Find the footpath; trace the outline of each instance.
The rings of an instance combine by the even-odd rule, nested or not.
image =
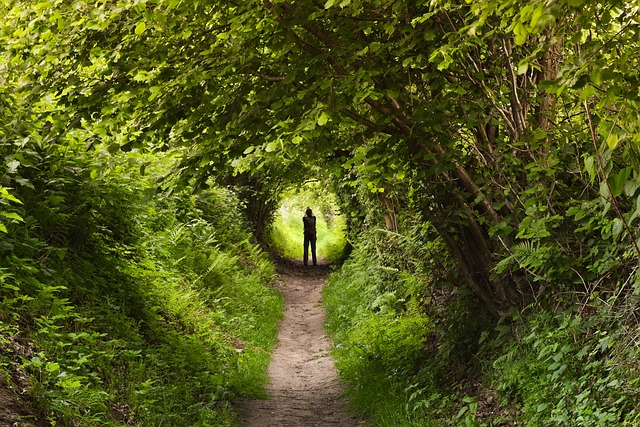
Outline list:
[[[324,264],[306,267],[284,260],[279,267],[279,272],[283,279],[282,290],[285,300],[285,310],[278,336],[279,343],[274,351],[268,371],[270,379],[267,400],[245,400],[242,404],[243,427],[284,427],[337,426],[344,427],[363,426],[363,423],[345,409],[345,400],[341,395],[344,390],[338,379],[334,363],[330,355],[331,342],[324,332],[324,309],[321,304],[321,293],[330,267]]]

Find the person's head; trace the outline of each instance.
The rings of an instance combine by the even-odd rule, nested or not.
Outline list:
[[[305,214],[306,212],[306,216],[309,217],[310,217],[314,214],[312,214],[312,210],[309,208],[307,208]]]

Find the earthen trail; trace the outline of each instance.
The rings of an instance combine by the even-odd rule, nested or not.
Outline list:
[[[333,361],[329,355],[331,343],[324,331],[324,310],[321,304],[321,293],[328,271],[327,265],[305,267],[290,262],[281,264],[280,272],[284,280],[283,291],[286,307],[278,337],[279,343],[273,354],[268,373],[270,377],[267,400],[250,400],[242,403],[243,427],[283,427],[332,426],[348,427],[362,425],[356,417],[345,409],[345,402],[341,395],[343,388],[339,382]]]

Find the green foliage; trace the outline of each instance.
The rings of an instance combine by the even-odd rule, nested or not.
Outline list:
[[[371,418],[373,425],[394,426],[445,425],[449,420],[452,424],[475,425],[477,404],[456,388],[474,364],[474,354],[484,320],[481,316],[470,317],[473,305],[467,296],[456,293],[451,286],[448,266],[431,262],[431,257],[442,249],[441,242],[426,238],[434,231],[408,220],[401,221],[407,231],[401,234],[391,234],[382,231],[363,236],[349,258],[339,270],[331,275],[324,293],[324,300],[328,311],[327,326],[335,341],[334,353],[341,376],[348,382],[350,402],[359,411]]]
[[[140,153],[118,156],[89,156],[68,146],[64,156],[57,156],[59,147],[53,146],[37,166],[44,176],[28,175],[31,166],[20,167],[21,177],[30,181],[16,193],[23,201],[21,214],[25,222],[14,222],[2,238],[3,269],[0,278],[0,345],[1,349],[0,369],[7,378],[19,378],[34,404],[37,418],[62,425],[232,425],[234,416],[230,403],[238,396],[263,396],[268,361],[282,307],[281,297],[270,286],[276,273],[270,259],[253,241],[236,196],[228,190],[215,189],[197,196],[181,193],[144,200],[147,187],[166,170],[167,161],[148,166],[146,178],[139,175],[140,164],[148,164],[149,157]]]
[[[636,425],[639,415],[637,395],[638,371],[637,361],[638,348],[633,335],[623,334],[616,322],[606,316],[607,302],[594,300],[595,304],[586,310],[573,310],[555,314],[546,310],[537,310],[533,315],[520,317],[511,328],[507,327],[501,331],[510,331],[508,344],[503,341],[499,346],[500,355],[495,360],[492,375],[503,398],[517,402],[521,409],[523,422],[530,426],[561,425],[592,426],[599,425]],[[592,310],[598,310],[600,314],[584,315]],[[487,348],[497,345],[498,340],[488,343]]]
[[[0,60],[6,72],[2,102],[15,107],[3,122],[3,139],[18,149],[6,157],[11,189],[32,182],[21,170],[35,168],[33,159],[46,156],[50,142],[98,147],[112,153],[142,148],[163,149],[180,146],[176,187],[203,189],[212,183],[233,187],[242,200],[253,230],[262,239],[274,216],[282,189],[303,182],[312,170],[331,177],[339,193],[368,191],[382,199],[384,216],[396,198],[431,222],[448,246],[464,282],[495,316],[504,315],[523,298],[531,302],[559,281],[568,288],[579,285],[586,272],[576,262],[602,230],[605,241],[585,263],[607,258],[599,267],[600,274],[620,268],[629,273],[628,259],[639,254],[634,224],[637,220],[637,96],[636,8],[626,1],[544,3],[524,0],[463,2],[352,1],[332,2],[190,2],[151,0],[131,3],[45,2],[3,2],[5,20],[0,33],[8,54]],[[581,227],[564,214],[582,203],[600,203],[601,226],[589,228],[578,242],[572,238]],[[363,217],[373,213],[344,209],[350,235],[359,233]],[[518,258],[522,243],[537,250],[538,262]],[[58,196],[52,195],[41,208],[57,211]],[[342,193],[341,207],[362,208]],[[25,140],[39,147],[35,150],[22,150]]]
[[[158,405],[148,407],[154,423],[173,410],[160,410],[183,391],[186,400],[217,401],[234,387],[217,377],[197,388],[185,378],[173,396],[158,378],[193,367],[202,372],[226,372],[250,350],[237,354],[230,344],[240,336],[264,339],[251,325],[263,308],[273,315],[277,303],[263,286],[273,275],[268,259],[255,248],[247,229],[264,239],[284,189],[304,181],[311,172],[332,181],[356,256],[344,271],[353,273],[357,310],[343,312],[347,337],[365,347],[380,383],[400,397],[406,390],[416,411],[455,409],[455,422],[472,423],[483,406],[472,390],[444,389],[439,382],[471,369],[484,314],[509,318],[535,300],[542,313],[561,312],[586,301],[612,298],[608,315],[620,320],[610,329],[625,332],[636,328],[631,299],[638,291],[640,194],[638,74],[638,5],[620,0],[541,2],[537,0],[428,1],[212,1],[144,0],[129,2],[8,0],[1,3],[0,110],[0,228],[2,345],[14,352],[0,362],[18,372],[20,365],[59,393],[49,399],[44,387],[41,395],[54,419],[128,412],[105,404],[98,391],[128,397],[105,386],[77,387],[92,382],[87,362],[70,362],[69,345],[107,346],[113,334],[139,356],[114,356],[116,366],[132,369],[131,357],[154,382],[141,381],[140,395],[158,395]],[[403,339],[423,317],[439,346],[429,357],[415,351],[425,336]],[[624,418],[635,411],[589,389],[600,416]],[[576,415],[563,402],[554,414],[544,397],[530,397],[541,421]],[[597,374],[568,365],[555,379],[569,378],[566,392],[574,392],[573,379]],[[530,366],[549,383],[558,369],[546,356]],[[174,151],[180,162],[171,170],[160,157],[140,154],[143,149]],[[381,360],[397,346],[401,368],[393,376]],[[274,241],[299,241],[298,226],[292,221]],[[20,333],[39,340],[41,348],[19,353]],[[551,334],[567,355],[580,354],[566,336]],[[576,406],[587,423],[599,423],[579,401]],[[238,300],[271,301],[240,311]],[[202,324],[220,333],[203,339]],[[142,193],[168,196],[144,203]],[[260,364],[258,350],[243,366]],[[341,277],[336,287],[349,289],[349,278]],[[597,335],[588,328],[574,331],[588,337]],[[129,409],[133,413],[145,405],[143,398]],[[526,340],[515,345],[540,351]],[[197,198],[188,192],[212,188]],[[196,405],[187,410],[197,424]],[[167,350],[180,357],[162,359]],[[176,332],[162,337],[166,325]],[[123,162],[113,154],[130,153]],[[89,334],[76,340],[69,332]],[[419,378],[405,378],[413,368]]]
[[[11,211],[12,204],[16,203],[20,204],[21,202],[11,194],[7,188],[0,186],[0,206],[2,206],[3,211],[0,212],[0,216],[3,217],[3,222],[0,222],[0,232],[4,233],[8,233],[7,227],[4,222],[7,221],[18,222],[22,222],[25,220],[17,213]]]
[[[339,272],[332,274],[324,293],[324,299],[328,312],[327,327],[333,335],[335,346],[334,354],[341,376],[347,380],[350,385],[350,402],[356,409],[365,413],[372,418],[377,425],[404,425],[397,422],[406,417],[402,402],[402,390],[398,384],[397,377],[402,378],[416,369],[417,358],[428,333],[428,329],[420,326],[428,326],[428,319],[413,317],[406,318],[398,315],[392,307],[397,301],[397,296],[388,294],[372,307],[378,288],[382,283],[376,279],[380,273],[386,273],[372,265],[364,265],[352,260],[346,262]],[[352,256],[358,256],[359,252],[357,249]]]
[[[350,386],[349,395],[353,406],[370,417],[374,425],[455,425],[486,426],[517,422],[532,426],[557,425],[634,425],[638,419],[637,393],[638,351],[634,314],[637,298],[632,290],[624,288],[637,279],[632,278],[614,294],[599,287],[582,294],[584,300],[566,310],[552,311],[546,300],[519,313],[512,319],[504,318],[496,325],[474,313],[475,302],[447,288],[448,271],[426,261],[443,249],[437,242],[421,243],[429,233],[427,228],[410,227],[397,235],[381,232],[362,235],[349,260],[332,276],[324,294],[329,313],[327,324],[337,344],[334,351],[340,372]],[[541,265],[562,265],[555,259],[540,257],[541,248],[524,243],[515,246],[514,257],[541,276],[540,281],[549,279],[555,272],[542,270]],[[574,301],[569,296],[558,295],[554,303],[557,308]]]

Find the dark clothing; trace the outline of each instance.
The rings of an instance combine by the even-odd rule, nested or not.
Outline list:
[[[309,246],[311,246],[312,258],[313,265],[317,265],[316,246],[316,217],[312,216],[310,217],[307,216],[303,217],[304,233],[304,265],[308,265],[308,252]]]
[[[304,265],[308,265],[308,253],[309,245],[311,246],[312,258],[313,265],[317,265],[316,246],[316,235],[308,235],[306,232],[304,235]]]

